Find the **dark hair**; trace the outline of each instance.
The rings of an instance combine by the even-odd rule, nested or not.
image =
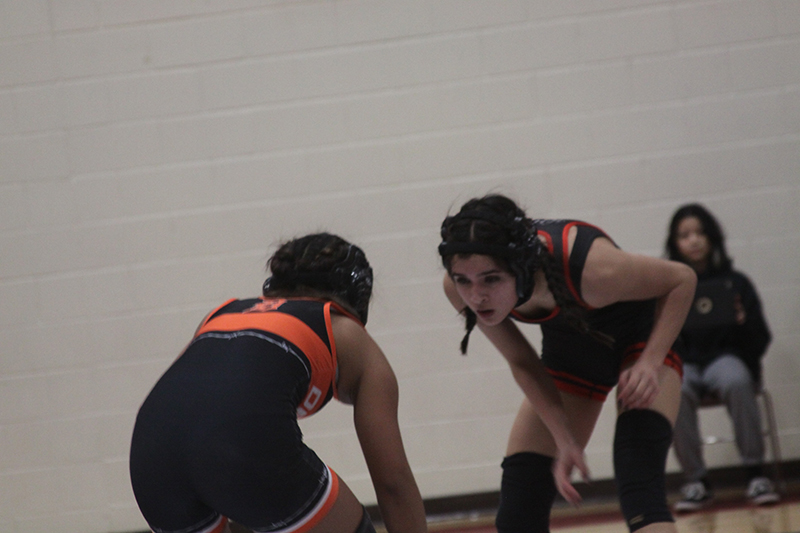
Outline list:
[[[534,272],[540,268],[539,259],[544,248],[537,237],[537,229],[532,220],[526,218],[525,213],[507,198],[497,195],[484,198],[486,205],[482,205],[476,200],[468,201],[457,214],[446,218],[441,227],[442,241],[438,249],[444,264],[449,273],[452,257],[468,255],[475,253],[489,255],[503,261],[505,266],[516,278],[517,305],[521,305],[530,298],[533,290]]]
[[[703,231],[709,242],[710,248],[710,253],[708,265],[709,273],[713,274],[727,272],[732,269],[732,261],[726,251],[724,234],[720,224],[707,208],[698,203],[690,203],[679,207],[673,215],[669,227],[669,233],[665,245],[665,250],[669,259],[686,263],[678,249],[677,240],[678,227],[683,220],[692,216],[699,220]]]
[[[585,310],[573,297],[564,278],[563,268],[557,259],[548,251],[537,237],[535,224],[514,201],[502,195],[493,194],[467,201],[457,215],[445,218],[441,230],[443,241],[439,248],[444,266],[450,273],[453,257],[477,254],[493,256],[517,279],[518,306],[528,300],[533,292],[534,272],[540,269],[544,272],[548,288],[569,324],[578,331],[592,336],[605,344],[613,344],[613,339],[590,328],[585,316]],[[469,336],[477,321],[475,313],[466,305],[462,311],[466,318],[466,334],[461,343],[461,354],[466,353]]]
[[[265,281],[263,289],[264,296],[327,296],[352,309],[364,325],[367,321],[368,307],[372,292],[373,274],[363,250],[336,235],[325,233],[316,233],[287,241],[281,245],[267,262],[267,267],[273,275]]]

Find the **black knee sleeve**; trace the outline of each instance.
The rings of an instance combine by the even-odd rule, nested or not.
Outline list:
[[[376,533],[375,528],[367,511],[365,507],[361,506],[363,507],[363,511],[361,520],[357,528],[354,533]]]
[[[652,523],[674,521],[668,507],[666,498],[665,473],[667,454],[672,441],[672,429],[668,419],[651,409],[628,410],[620,415],[617,422],[614,443],[614,465],[621,508],[630,530],[634,531]]]
[[[496,526],[498,533],[549,533],[549,521],[550,513],[557,491],[552,471],[553,458],[530,452],[522,452],[506,457],[502,463],[503,472],[501,487],[500,503],[496,519]]]

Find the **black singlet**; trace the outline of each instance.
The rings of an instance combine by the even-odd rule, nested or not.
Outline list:
[[[133,434],[130,455],[131,480],[139,508],[152,529],[158,533],[212,533],[224,527],[225,516],[258,532],[303,532],[325,515],[337,497],[338,478],[303,442],[297,418],[315,413],[336,394],[337,357],[331,326],[331,309],[348,314],[331,302],[256,298],[247,300],[230,300],[213,311],[201,324],[189,346],[158,381],[140,408]]]
[[[579,332],[569,325],[557,306],[548,316],[536,319],[526,318],[513,311],[511,317],[522,322],[540,324],[542,332],[542,360],[555,381],[558,388],[567,392],[603,401],[616,384],[622,365],[640,355],[653,327],[656,300],[630,301],[620,302],[597,309],[591,307],[583,299],[581,293],[581,277],[589,250],[595,239],[605,237],[613,242],[605,232],[593,225],[575,220],[535,220],[538,233],[546,239],[548,249],[559,261],[563,267],[565,281],[572,295],[586,310],[586,318],[591,328],[611,336],[614,340],[614,347],[609,347],[590,336]],[[665,364],[681,372],[680,358],[673,345],[665,360]],[[578,229],[571,253],[568,248],[568,234],[573,227]]]

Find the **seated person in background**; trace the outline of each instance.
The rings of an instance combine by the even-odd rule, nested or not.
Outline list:
[[[674,505],[677,512],[697,510],[707,505],[713,496],[707,477],[707,469],[703,460],[697,410],[704,395],[714,394],[724,402],[731,417],[737,446],[749,478],[746,494],[749,500],[758,505],[776,502],[779,498],[771,482],[763,473],[764,445],[756,394],[761,384],[761,360],[771,339],[771,335],[762,312],[760,301],[753,285],[745,275],[732,269],[732,262],[726,252],[723,233],[718,222],[708,210],[699,204],[688,204],[679,208],[672,217],[665,249],[669,259],[687,263],[698,275],[698,288],[710,280],[728,280],[734,293],[732,323],[702,327],[692,327],[689,320],[682,332],[685,349],[681,405],[674,431],[674,448],[686,480],[682,490],[682,499]]]
[[[278,533],[376,533],[369,516],[346,484],[304,443],[297,419],[316,413],[333,397],[354,407],[354,426],[371,477],[384,523],[389,533],[425,533],[427,529],[423,503],[404,451],[397,420],[398,392],[396,377],[380,348],[365,329],[372,286],[372,271],[362,250],[335,235],[319,233],[285,242],[268,261],[272,275],[263,286],[263,297],[227,300],[202,321],[189,345],[155,385],[138,412],[130,452],[130,474],[136,500],[151,529],[159,533],[231,533],[228,519],[252,531]]]

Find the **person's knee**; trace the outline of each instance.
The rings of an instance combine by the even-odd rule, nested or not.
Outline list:
[[[755,397],[756,388],[752,379],[748,376],[740,376],[736,377],[733,377],[720,384],[719,396],[727,402],[733,399],[738,399],[750,397]]]
[[[736,388],[753,388],[753,380],[750,372],[742,360],[736,356],[732,355],[722,355],[717,358],[709,367],[706,372],[705,380],[708,386],[715,390],[721,392]]]
[[[672,429],[668,420],[658,412],[651,410],[631,410],[623,413],[618,418],[614,442],[614,464],[621,509],[630,530],[634,531],[653,523],[673,521],[666,499],[665,469],[668,450],[672,441]]]
[[[502,463],[503,473],[501,487],[501,499],[496,519],[497,533],[541,533],[549,531],[549,516],[557,491],[552,472],[553,458],[530,452],[523,452],[507,456]]]

